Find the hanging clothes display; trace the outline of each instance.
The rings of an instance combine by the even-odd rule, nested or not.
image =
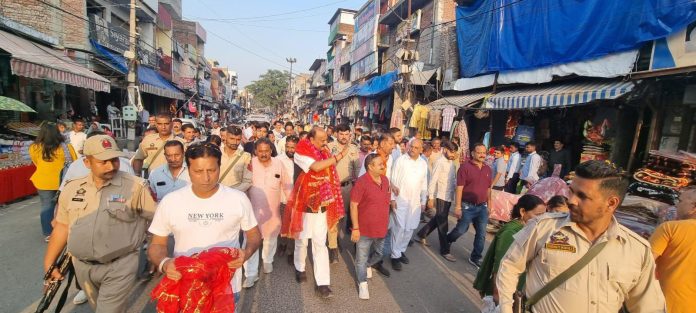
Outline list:
[[[457,114],[457,112],[455,108],[451,106],[446,106],[442,111],[442,126],[441,130],[444,132],[450,132],[452,128],[453,121]]]
[[[398,128],[403,130],[404,126],[403,119],[403,111],[399,108],[394,108],[391,117],[390,127],[394,128],[392,127]]]
[[[414,127],[421,136],[422,139],[429,140],[431,136],[430,132],[427,127],[427,122],[428,114],[430,110],[429,108],[425,106],[420,104],[416,104],[409,124],[410,127]]]
[[[441,115],[441,110],[437,109],[433,109],[428,112],[427,123],[428,130],[429,129],[439,130],[440,129]]]
[[[456,135],[459,139],[461,147],[460,162],[463,162],[469,159],[469,140],[468,129],[465,121],[462,119],[458,124],[455,131]]]

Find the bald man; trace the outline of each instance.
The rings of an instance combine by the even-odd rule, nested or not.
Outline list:
[[[392,247],[391,258],[393,270],[400,271],[403,264],[408,264],[409,260],[404,253],[407,248],[408,244],[413,233],[420,223],[420,214],[425,208],[427,197],[427,182],[428,166],[427,162],[420,157],[423,150],[423,141],[419,139],[415,139],[411,143],[407,154],[401,156],[397,159],[391,174],[391,183],[399,191],[395,196],[396,207],[391,213],[391,229],[392,233],[391,242]]]

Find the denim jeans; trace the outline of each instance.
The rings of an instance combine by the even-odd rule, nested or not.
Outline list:
[[[38,194],[40,199],[41,205],[40,218],[42,230],[44,236],[48,236],[51,234],[52,230],[51,222],[54,217],[54,211],[56,203],[54,199],[57,192],[57,190],[38,190]]]
[[[486,229],[489,213],[486,203],[476,206],[466,203],[462,203],[462,216],[458,221],[455,227],[447,236],[448,243],[445,251],[445,254],[449,253],[451,244],[468,231],[469,224],[473,224],[475,231],[474,246],[471,255],[471,260],[476,261],[481,260],[485,242]]]
[[[362,235],[356,245],[356,252],[355,267],[358,283],[367,281],[367,267],[370,267],[382,261],[383,256],[382,252],[384,247],[385,238],[370,238]]]

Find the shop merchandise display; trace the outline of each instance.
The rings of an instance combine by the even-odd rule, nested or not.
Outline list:
[[[640,169],[634,173],[633,177],[638,181],[657,186],[676,189],[677,190],[691,184],[696,176],[696,160],[688,155],[681,153],[671,153],[654,150],[650,152],[648,160],[645,165],[645,167]]]
[[[31,164],[31,160],[28,151],[29,147],[33,142],[25,136],[4,135],[0,135],[0,170],[24,166]]]
[[[27,135],[34,136],[34,137],[38,135],[40,129],[40,125],[28,122],[10,122],[5,126],[9,129],[16,132]]]

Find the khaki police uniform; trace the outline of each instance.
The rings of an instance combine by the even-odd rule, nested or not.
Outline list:
[[[532,307],[534,312],[602,313],[619,311],[624,303],[630,313],[651,312],[665,312],[665,301],[658,282],[654,277],[655,265],[648,242],[613,219],[607,231],[593,242],[589,241],[577,224],[571,221],[568,213],[549,213],[530,221],[526,227],[515,235],[515,240],[501,262],[496,281],[500,299],[501,313],[512,313],[513,295],[516,289],[519,275],[526,271],[525,294],[529,297],[539,291],[542,287],[577,261],[595,244],[608,241],[607,246],[581,270],[544,297]]]
[[[240,154],[241,156],[234,166],[221,181],[221,184],[240,191],[245,192],[252,186],[252,173],[248,168],[248,166],[251,161],[251,154],[244,151],[240,145],[234,154],[230,155],[226,153],[223,147],[222,152],[220,171],[220,178],[225,173],[234,160],[236,160]]]
[[[125,312],[129,294],[136,281],[139,257],[139,252],[146,235],[147,225],[154,215],[156,204],[145,180],[123,172],[117,171],[113,178],[100,188],[96,187],[92,173],[86,176],[66,182],[58,200],[56,222],[68,225],[67,251],[71,254],[77,279],[85,292],[92,307],[97,312]],[[86,140],[84,153],[104,161],[120,154],[112,138],[98,135]]]
[[[157,152],[167,141],[174,140],[181,141],[185,148],[188,146],[182,138],[177,137],[173,134],[170,135],[168,139],[164,140],[160,138],[159,134],[151,134],[143,138],[133,159],[144,160],[143,169],[147,168],[150,172],[160,166],[166,164],[166,159],[164,155],[164,151],[161,151],[158,155]],[[155,159],[155,153],[157,156]]]
[[[344,204],[344,209],[347,216],[350,214],[350,192],[355,181],[358,177],[360,170],[360,160],[358,147],[349,142],[349,146],[345,155],[336,165],[336,169],[341,185],[341,191]],[[328,231],[328,247],[335,250],[338,246],[338,232],[339,228],[338,225]],[[339,154],[343,149],[336,140],[327,145],[332,154],[335,155]]]

